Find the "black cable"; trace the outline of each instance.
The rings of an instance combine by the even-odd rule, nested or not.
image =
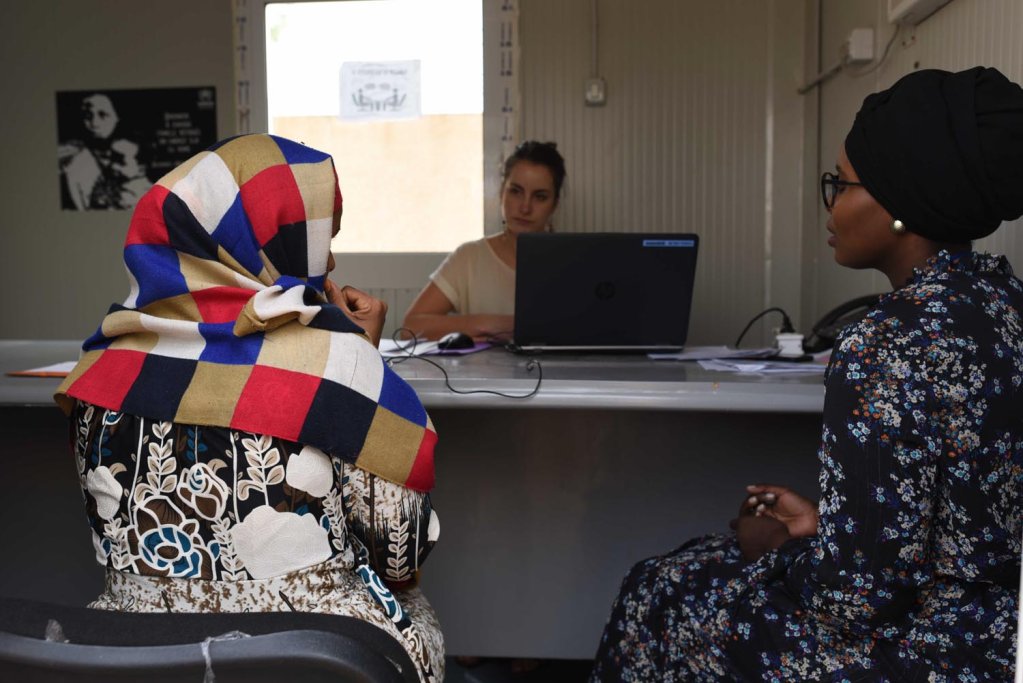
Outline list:
[[[756,321],[768,313],[773,312],[777,312],[781,313],[783,320],[781,331],[783,333],[791,333],[795,331],[790,319],[786,312],[782,309],[778,307],[771,307],[761,312],[752,318],[742,331],[736,341],[734,347],[738,349],[742,339]]]
[[[487,389],[465,390],[456,389],[450,382],[449,375],[443,366],[430,359],[423,356],[416,356],[415,351],[418,341],[414,334],[407,328],[400,327],[396,329],[392,336],[392,340],[400,351],[404,351],[407,355],[398,357],[388,358],[385,362],[390,366],[405,362],[411,359],[416,359],[427,363],[440,370],[443,375],[446,388],[452,392],[460,395],[479,394],[487,394],[514,399],[525,399],[530,398],[538,393],[542,383],[542,367],[539,361],[531,359],[525,365],[526,372],[531,372],[535,367],[539,375],[536,384],[530,392],[520,395],[515,395]],[[411,334],[410,344],[402,346],[402,340],[398,340],[398,335],[403,331]]]

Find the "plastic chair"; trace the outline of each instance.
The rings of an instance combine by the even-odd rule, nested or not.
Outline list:
[[[213,683],[283,681],[384,683],[419,682],[419,675],[404,647],[385,631],[355,618],[321,614],[291,613],[143,614],[114,612],[56,605],[30,600],[0,598],[0,680],[48,683],[60,681],[86,682],[144,680],[148,683]]]

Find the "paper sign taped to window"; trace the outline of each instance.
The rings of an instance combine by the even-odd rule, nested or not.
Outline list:
[[[345,62],[341,64],[340,81],[340,118],[344,120],[384,120],[418,118],[421,114],[420,60],[365,62]]]

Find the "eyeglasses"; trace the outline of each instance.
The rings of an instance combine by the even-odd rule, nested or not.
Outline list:
[[[821,195],[826,209],[832,209],[838,195],[842,192],[845,187],[852,186],[858,186],[863,187],[862,183],[849,181],[840,180],[836,174],[829,172],[824,172],[821,177],[820,183]]]

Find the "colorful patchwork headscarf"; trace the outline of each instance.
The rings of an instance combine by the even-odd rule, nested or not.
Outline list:
[[[83,344],[83,355],[54,398],[69,413],[74,399],[152,419],[229,428],[275,436],[320,448],[387,480],[424,492],[432,489],[435,430],[415,391],[386,365],[361,328],[325,299],[324,286],[333,227],[340,216],[341,197],[331,156],[289,140],[269,135],[249,135],[228,139],[196,155],[165,176],[137,203],[123,250],[132,290],[124,304],[113,304],[97,332]]]

